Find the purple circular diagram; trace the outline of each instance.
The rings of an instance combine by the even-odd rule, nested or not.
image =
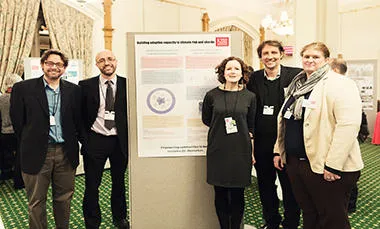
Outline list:
[[[165,88],[156,88],[149,93],[147,99],[147,104],[150,110],[158,114],[163,114],[167,113],[173,109],[175,105],[176,102],[174,94],[169,90]]]

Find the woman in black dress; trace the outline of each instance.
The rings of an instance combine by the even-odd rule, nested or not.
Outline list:
[[[202,120],[205,125],[209,126],[207,152],[207,182],[214,186],[215,194],[215,206],[221,229],[239,229],[244,210],[244,188],[251,184],[251,174],[252,164],[254,163],[253,150],[254,123],[256,110],[256,95],[246,89],[245,85],[248,81],[248,67],[240,58],[234,57],[230,57],[223,60],[216,68],[218,81],[222,84],[206,93],[203,103],[202,112]]]

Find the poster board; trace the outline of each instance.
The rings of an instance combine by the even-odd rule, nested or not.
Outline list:
[[[229,37],[229,51],[225,53],[224,59],[230,55],[242,57],[242,43],[243,37],[241,32],[229,32],[227,33],[127,33],[128,87],[129,158],[130,220],[132,229],[160,228],[171,229],[211,229],[219,227],[214,205],[214,196],[213,187],[206,183],[206,156],[185,154],[167,155],[151,152],[147,155],[139,154],[138,137],[145,137],[138,131],[144,131],[138,120],[153,111],[148,105],[149,99],[157,88],[167,88],[167,85],[157,86],[155,82],[150,88],[140,84],[142,79],[135,79],[144,73],[144,80],[156,81],[155,76],[160,76],[165,81],[164,67],[157,68],[158,59],[149,60],[149,64],[156,67],[143,69],[135,65],[143,59],[152,56],[171,57],[160,62],[160,66],[180,66],[175,73],[178,77],[170,78],[169,82],[175,85],[170,85],[170,92],[163,90],[161,96],[168,99],[171,103],[163,107],[153,107],[156,111],[163,112],[177,108],[171,108],[173,92],[180,111],[183,105],[193,106],[193,111],[199,111],[199,101],[203,99],[206,89],[203,90],[193,102],[189,102],[183,95],[182,90],[184,88],[196,86],[199,81],[192,85],[193,80],[183,87],[184,80],[177,82],[171,82],[174,79],[180,79],[197,76],[190,73],[185,68],[191,66],[187,63],[177,64],[182,61],[191,60],[194,65],[201,65],[206,63],[202,57],[215,55],[215,52],[205,53],[205,49],[213,51],[207,44],[193,43],[191,41],[208,41],[212,38],[216,41],[216,37]],[[172,42],[173,47],[163,46],[162,50],[154,48],[141,48],[137,42],[153,42],[154,40]],[[197,58],[189,58],[199,52],[203,53]],[[190,41],[191,44],[184,43],[181,46],[181,41]],[[208,72],[213,75],[208,79],[217,76],[212,72]],[[215,86],[214,82],[209,84],[210,88]],[[163,116],[157,120],[163,123]],[[167,122],[171,122],[172,118],[168,117]],[[216,62],[212,67],[216,66],[220,61]],[[193,44],[193,49],[188,45]],[[176,87],[182,88],[176,91]],[[149,144],[148,140],[143,144]],[[204,72],[198,75],[203,76]],[[141,60],[136,60],[137,56]],[[206,134],[201,137],[206,138]]]
[[[377,63],[378,61],[375,59],[371,60],[347,60],[347,71],[346,75],[355,81],[359,89],[360,95],[362,100],[362,104],[363,110],[367,116],[368,126],[370,131],[370,135],[372,138],[373,133],[377,110],[377,76],[378,72]]]

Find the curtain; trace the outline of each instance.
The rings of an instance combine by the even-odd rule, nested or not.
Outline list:
[[[15,73],[19,75],[23,75],[24,68],[23,64],[24,58],[29,56],[33,43],[40,2],[40,0],[0,0],[0,85],[1,91],[5,91],[4,85],[5,79]]]
[[[252,65],[253,61],[253,44],[252,46],[253,40],[254,39],[245,32],[239,28],[233,25],[229,25],[231,26],[226,26],[218,29],[215,31],[239,31],[243,32],[243,56],[242,58],[247,65]]]
[[[49,35],[51,42],[52,48],[61,50],[67,55],[69,59],[83,59],[84,73],[83,79],[91,76],[92,44],[93,20],[79,11],[56,0],[41,0],[44,18],[49,31]]]

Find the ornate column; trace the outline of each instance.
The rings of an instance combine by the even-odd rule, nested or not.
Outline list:
[[[103,27],[104,35],[105,49],[112,50],[112,34],[114,29],[112,27],[112,20],[111,22],[112,15],[111,10],[112,4],[112,0],[105,0],[103,1],[104,13],[104,29]]]
[[[262,26],[261,25],[259,29],[260,35],[260,45],[264,40],[265,42],[265,28]],[[263,63],[260,61],[260,69],[263,69],[264,67]]]
[[[205,12],[204,14],[203,12],[202,23],[202,31],[204,32],[208,32],[209,30],[209,23],[210,19],[207,12]]]

